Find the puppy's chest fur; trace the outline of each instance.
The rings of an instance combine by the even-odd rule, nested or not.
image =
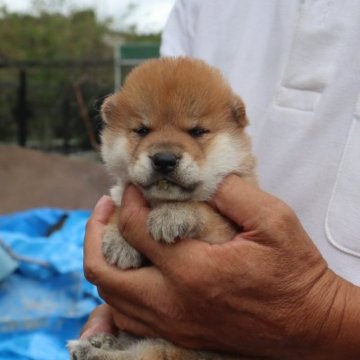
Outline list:
[[[115,204],[120,206],[123,188],[129,183],[135,183],[141,190],[151,206],[147,221],[147,226],[153,240],[170,245],[184,238],[196,238],[212,244],[220,244],[231,240],[238,230],[230,221],[219,214],[206,202],[214,193],[225,176],[234,172],[247,181],[256,184],[255,161],[251,151],[250,140],[243,130],[248,123],[243,102],[232,90],[217,70],[198,60],[181,58],[155,60],[141,66],[130,75],[122,91],[113,95],[106,100],[102,108],[102,115],[106,125],[103,134],[102,154],[109,169],[118,182],[110,191]],[[185,350],[161,339],[134,339],[121,332],[117,338],[109,334],[101,334],[87,340],[69,342],[69,348],[74,360],[195,360],[246,359],[216,353]],[[142,267],[145,258],[127,243],[118,230],[119,211],[117,207],[105,229],[102,245],[104,255],[108,263],[123,269]],[[139,115],[145,113],[147,119],[139,121]],[[144,83],[153,84],[148,89]],[[171,88],[176,88],[176,92],[170,92]],[[167,111],[161,110],[167,106]]]

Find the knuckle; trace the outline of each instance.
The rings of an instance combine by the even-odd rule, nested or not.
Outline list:
[[[182,269],[181,268],[176,271],[175,277],[176,275],[176,280],[179,285],[183,290],[185,292],[191,293],[198,292],[202,287],[202,283],[203,277],[196,271],[190,271],[186,268]]]
[[[162,306],[161,312],[161,316],[165,319],[167,323],[172,323],[176,322],[181,321],[184,319],[184,312],[179,309],[175,304],[171,304],[171,305],[163,307]]]
[[[297,217],[296,216],[294,212],[288,205],[283,202],[279,200],[274,200],[268,209],[268,217],[269,221],[272,225],[284,228],[291,226],[295,223]]]
[[[287,223],[291,222],[292,223],[295,218],[295,214],[291,208],[284,203],[281,202],[278,206],[278,217],[279,221],[284,222],[282,223]]]

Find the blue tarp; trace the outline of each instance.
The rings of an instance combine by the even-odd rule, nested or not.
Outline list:
[[[67,341],[78,337],[79,333],[91,310],[101,302],[94,287],[85,280],[82,272],[83,244],[85,225],[91,212],[82,210],[68,211],[57,209],[42,208],[0,216],[0,241],[15,254],[19,262],[19,267],[14,273],[0,282],[0,360],[64,360],[69,358],[65,346]],[[59,224],[59,229],[54,228],[54,224]]]

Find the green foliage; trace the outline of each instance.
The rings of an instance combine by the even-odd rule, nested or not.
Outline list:
[[[4,59],[39,59],[44,58],[48,59],[63,58],[95,57],[98,58],[111,56],[112,52],[111,48],[104,44],[103,39],[104,35],[109,31],[107,25],[98,22],[95,15],[94,11],[90,9],[72,12],[68,15],[56,12],[52,12],[42,9],[38,4],[38,11],[33,15],[26,14],[10,13],[4,7],[0,11],[0,36],[1,40],[0,51],[0,57]]]

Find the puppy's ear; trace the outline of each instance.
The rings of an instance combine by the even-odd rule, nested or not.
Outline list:
[[[246,127],[248,124],[248,120],[247,118],[245,106],[241,98],[237,95],[233,95],[232,99],[231,108],[231,113],[234,120],[238,123],[240,127]]]
[[[102,104],[101,109],[101,117],[105,124],[109,124],[111,118],[116,110],[115,97],[115,95],[111,95],[107,97]]]

